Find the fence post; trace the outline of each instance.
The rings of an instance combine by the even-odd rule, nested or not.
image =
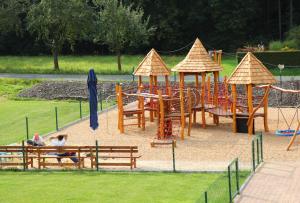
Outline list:
[[[24,140],[22,140],[22,150],[23,164],[23,171],[27,170],[26,169],[26,161],[25,148]]]
[[[80,119],[82,119],[82,100],[80,98],[79,103],[80,116]]]
[[[252,159],[253,173],[255,170],[255,144],[253,138],[252,140]]]
[[[208,203],[208,198],[207,191],[204,192],[205,203]]]
[[[56,106],[55,109],[55,115],[56,127],[56,131],[60,130],[59,129],[58,122],[58,110]]]
[[[26,117],[25,121],[26,119],[26,137],[28,141],[29,139],[29,128],[28,117]]]
[[[228,176],[229,190],[229,197],[230,203],[232,202],[232,198],[231,187],[231,177],[230,164],[228,167]]]
[[[260,139],[256,138],[256,142],[257,152],[257,166],[260,162],[259,158],[260,160],[260,152],[259,154],[260,150],[259,148],[260,148],[259,144],[259,140]]]
[[[237,194],[240,194],[239,187],[239,168],[238,164],[239,164],[238,158],[237,158],[235,163],[236,169],[236,180]]]
[[[98,172],[99,170],[99,160],[98,151],[99,153],[98,144],[98,140],[96,140],[96,168]]]
[[[175,163],[175,143],[173,139],[172,141],[172,151],[173,165],[173,172],[176,172]]]
[[[103,108],[102,103],[102,91],[100,89],[99,94],[100,106],[100,110],[101,112]]]
[[[260,137],[259,135],[260,139],[260,146],[261,158],[262,163],[263,161],[263,139],[262,132],[260,132]]]

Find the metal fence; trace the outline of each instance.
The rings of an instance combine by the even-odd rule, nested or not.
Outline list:
[[[262,132],[259,133],[259,134],[255,136],[252,140],[252,168],[254,172],[259,165],[259,164],[263,162],[263,139]]]
[[[217,179],[210,185],[208,187],[204,193],[203,198],[199,198],[206,203],[210,202],[217,203],[229,202],[229,203],[233,202],[235,197],[240,194],[240,186],[245,182],[248,177],[254,173],[256,169],[263,161],[263,136],[261,132],[255,136],[252,140],[252,145],[251,149],[252,155],[252,171],[241,171],[239,168],[239,159],[237,158],[230,163],[227,168],[227,172],[225,173]],[[204,202],[199,200],[198,202]]]

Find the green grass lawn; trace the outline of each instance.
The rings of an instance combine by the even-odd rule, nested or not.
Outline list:
[[[37,132],[43,134],[55,131],[56,127],[55,114],[55,107],[59,108],[58,109],[58,118],[59,128],[67,124],[80,118],[79,102],[75,101],[53,101],[31,100],[11,100],[2,98],[0,101],[0,144],[9,144],[15,142],[19,142],[23,139],[26,139],[26,132],[25,117],[27,116],[29,120],[29,134],[31,139],[33,133]],[[83,115],[87,115],[89,110],[88,107],[88,102],[82,103]]]
[[[116,56],[60,56],[59,59],[60,71],[55,72],[52,67],[53,67],[53,60],[51,56],[0,56],[0,72],[3,73],[57,73],[82,74],[86,74],[90,68],[94,68],[97,73],[106,74],[131,74],[134,66],[135,68],[140,63],[144,56],[142,55],[122,55],[122,64],[123,72],[118,72],[117,69]],[[222,74],[230,74],[236,65],[236,59],[233,57],[225,57],[222,62],[225,69]],[[169,68],[173,67],[182,60],[186,56],[161,56]]]
[[[0,202],[93,202],[113,202],[131,202],[136,203],[149,202],[153,202],[157,203],[162,202],[187,202],[204,202],[204,192],[210,184],[221,177],[224,182],[220,182],[224,187],[227,186],[227,176],[223,173],[140,173],[136,172],[132,173],[119,173],[70,172],[8,172],[2,171],[0,174]],[[224,198],[228,199],[228,194],[214,194]],[[246,179],[242,177],[242,182]]]
[[[36,132],[43,134],[51,132],[56,129],[55,114],[55,107],[58,107],[58,121],[59,127],[61,127],[80,118],[79,101],[57,101],[37,100],[27,99],[23,100],[17,97],[18,92],[39,82],[40,81],[34,80],[6,79],[0,79],[0,144],[9,144],[15,142],[19,142],[26,138],[26,132],[25,117],[27,116],[29,120],[29,130],[30,138]],[[82,102],[82,112],[83,116],[88,115],[89,108],[87,102]]]

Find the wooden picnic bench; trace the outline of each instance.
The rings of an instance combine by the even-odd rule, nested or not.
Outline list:
[[[34,157],[28,154],[27,147],[23,146],[0,146],[0,168],[7,166],[22,166],[26,168],[28,168],[29,164],[32,168],[33,166],[33,159]]]
[[[33,167],[36,162],[39,169],[45,168],[49,166],[76,166],[78,169],[85,168],[85,161],[86,159],[90,161],[90,167],[92,168],[97,167],[97,161],[99,166],[129,166],[131,169],[136,168],[136,160],[142,156],[137,155],[138,151],[138,146],[99,146],[98,149],[94,146],[63,146],[59,147],[55,146],[45,146],[41,147],[31,146],[0,146],[0,161],[0,166],[11,166],[22,165],[28,168],[28,164]],[[57,158],[58,159],[70,159],[74,158],[78,159],[78,163],[68,162],[58,162]],[[59,154],[69,153],[68,154],[73,153],[75,155],[59,156]],[[12,161],[2,161],[2,158],[6,159],[10,159]],[[15,159],[21,160],[23,162],[16,162]],[[3,155],[1,152],[6,152]],[[98,151],[98,156],[96,155]],[[35,163],[34,160],[37,160]]]

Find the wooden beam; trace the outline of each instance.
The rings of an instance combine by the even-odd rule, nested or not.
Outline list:
[[[180,88],[180,111],[181,123],[180,132],[181,140],[184,140],[184,136],[185,122],[185,117],[184,115],[185,111],[184,104],[185,106],[184,99],[184,93],[183,88]]]
[[[237,99],[237,94],[236,85],[234,84],[230,87],[232,88],[232,92],[233,102],[232,107],[233,121],[232,128],[234,133],[238,132],[237,131],[236,115],[236,111]]]
[[[253,91],[252,84],[248,84],[247,87],[247,93],[248,109],[248,114],[250,115],[253,111]],[[253,125],[249,125],[248,128],[248,134],[250,135],[254,134],[252,133],[253,131]]]
[[[167,89],[169,86],[169,78],[167,74],[165,77],[165,85]]]
[[[195,86],[197,90],[199,87],[199,82],[198,73],[196,73],[195,76]]]
[[[205,112],[205,81],[206,73],[204,72],[202,73],[201,74],[202,79],[201,86],[201,102],[202,118],[202,127],[205,128],[206,128]]]
[[[268,121],[268,94],[270,93],[267,93],[264,103],[264,126],[265,132],[269,132]],[[264,90],[267,91],[267,89]],[[266,92],[265,93],[266,95]]]
[[[214,71],[213,73],[214,77],[214,99],[213,103],[215,107],[218,107],[218,96],[219,94],[218,89],[219,77],[219,73],[218,71]],[[216,115],[213,116],[214,123],[218,125],[219,123],[219,117]]]
[[[180,88],[184,89],[184,75],[185,77],[184,73],[180,72],[179,75],[180,79],[179,77],[180,82],[179,80],[180,85],[179,83]]]
[[[150,75],[149,80],[149,90],[150,94],[153,94],[153,84],[154,80],[152,75]],[[150,111],[150,122],[153,122],[154,120],[154,113],[151,109]],[[150,99],[150,108],[152,109],[154,108],[153,99]]]

